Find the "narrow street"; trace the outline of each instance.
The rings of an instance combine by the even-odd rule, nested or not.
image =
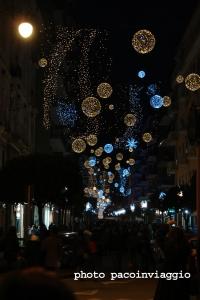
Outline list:
[[[64,279],[63,281],[74,291],[77,298],[77,300],[136,300],[149,300],[153,299],[154,294],[157,282],[156,280],[148,279],[123,280],[119,280],[114,282],[110,281],[93,281],[89,280],[75,281],[72,279]]]

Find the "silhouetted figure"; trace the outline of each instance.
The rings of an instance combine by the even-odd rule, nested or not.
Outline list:
[[[169,273],[167,272],[173,273],[177,273],[181,271],[185,274],[190,252],[190,247],[188,242],[185,237],[183,230],[177,227],[170,229],[169,233],[167,234],[166,239],[164,245],[164,252],[165,258],[162,272]],[[157,287],[155,295],[154,300],[174,300],[178,299],[185,300],[189,300],[189,288],[190,280],[188,279],[168,280],[164,279],[160,279]]]
[[[16,228],[13,226],[11,226],[8,231],[4,239],[3,243],[4,253],[4,257],[6,261],[8,269],[12,269],[15,268],[15,265],[17,261],[17,257],[19,250],[19,245],[17,236],[16,232]]]
[[[41,245],[41,250],[43,254],[44,262],[44,266],[49,270],[55,271],[60,267],[61,251],[61,241],[58,236],[57,233],[57,229],[54,225],[49,231],[49,236],[45,239],[43,241]]]
[[[21,271],[8,273],[1,278],[0,283],[0,300],[23,300],[27,299],[32,300],[42,300],[46,299],[65,300],[75,300],[75,298],[71,291],[67,288],[65,284],[58,279],[55,274],[47,272],[40,268],[34,268],[30,269],[26,269]]]

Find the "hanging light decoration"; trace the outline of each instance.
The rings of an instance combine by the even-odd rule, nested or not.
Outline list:
[[[176,82],[180,84],[181,83],[183,83],[184,79],[185,78],[181,75],[178,75],[176,78]]]
[[[119,161],[123,160],[123,154],[121,153],[117,153],[116,155],[116,159]]]
[[[195,91],[199,89],[200,87],[200,77],[199,75],[195,73],[192,73],[188,75],[185,79],[185,85],[187,89],[191,91]]]
[[[90,134],[90,135],[86,137],[86,140],[88,145],[92,146],[96,145],[96,144],[98,140],[96,135],[92,134]]]
[[[113,151],[113,145],[111,144],[106,144],[104,147],[104,151],[109,154],[110,153]]]
[[[112,104],[109,105],[109,110],[113,110],[114,109],[114,105]]]
[[[155,45],[155,38],[153,34],[148,30],[144,29],[145,30],[140,30],[135,33],[132,39],[132,45],[135,50],[136,51],[141,54],[146,54],[150,52],[154,49]]]
[[[151,97],[150,100],[150,104],[152,107],[157,109],[162,107],[163,105],[163,98],[159,95],[155,95]]]
[[[103,152],[100,148],[97,148],[94,153],[97,157],[101,156]]]
[[[135,125],[136,121],[137,120],[135,115],[131,114],[127,114],[124,118],[124,123],[128,126],[130,127]]]
[[[163,106],[165,107],[169,107],[171,104],[171,98],[168,96],[164,96],[163,99]]]
[[[48,63],[46,58],[42,58],[38,61],[38,65],[42,68],[46,67]]]
[[[133,158],[129,158],[128,163],[128,164],[132,166],[133,165],[135,164],[135,160]]]
[[[98,85],[97,89],[97,93],[99,96],[100,97],[105,99],[110,97],[111,96],[113,91],[112,86],[108,83],[102,83]]]
[[[152,141],[152,135],[149,133],[144,133],[142,137],[142,138],[144,142],[148,143]]]
[[[81,105],[83,113],[88,117],[94,117],[98,115],[100,113],[101,109],[101,105],[98,99],[94,97],[87,97],[87,98],[83,100],[82,105]]]
[[[78,153],[82,153],[86,148],[86,144],[84,140],[80,138],[76,139],[75,139],[72,144],[72,148],[74,152]]]

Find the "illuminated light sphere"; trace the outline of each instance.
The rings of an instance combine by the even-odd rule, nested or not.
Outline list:
[[[143,72],[142,70],[138,72],[138,77],[142,79],[143,78],[147,75],[146,74],[144,70]]]
[[[102,161],[103,165],[109,165],[109,164],[106,158],[105,157]]]
[[[120,170],[121,168],[121,167],[120,163],[119,163],[115,165],[115,170]]]
[[[130,166],[131,165],[134,165],[135,164],[135,160],[133,158],[129,158],[128,162]]]
[[[163,106],[165,107],[169,107],[171,104],[171,98],[168,96],[164,96],[163,99]]]
[[[200,87],[200,77],[199,75],[195,73],[192,73],[188,75],[185,79],[185,85],[187,89],[191,91],[195,91],[199,89]]]
[[[91,157],[90,156],[88,160],[88,164],[90,167],[94,167],[96,164],[96,157],[92,156]]]
[[[117,182],[113,185],[116,187],[120,186],[119,185]]]
[[[125,190],[123,186],[121,186],[119,190],[120,190],[121,193],[124,193]]]
[[[96,145],[96,144],[98,140],[96,135],[92,134],[90,134],[90,135],[86,137],[86,140],[88,145],[92,146]]]
[[[106,193],[110,193],[110,189],[108,188],[106,188],[105,191]]]
[[[115,141],[116,142],[118,143],[119,142],[119,138],[116,138]]]
[[[98,115],[100,113],[101,109],[101,105],[98,99],[94,97],[86,97],[88,98],[84,99],[81,105],[83,113],[88,117],[94,117]]]
[[[133,152],[134,149],[131,147],[129,147],[129,152]]]
[[[135,115],[131,114],[127,114],[124,118],[124,123],[128,126],[134,126],[135,125],[136,121],[137,120]]]
[[[89,175],[93,175],[94,173],[94,169],[90,168],[88,171]]]
[[[97,89],[97,93],[99,96],[100,97],[105,99],[110,97],[113,91],[112,86],[108,83],[102,83],[98,85]]]
[[[110,157],[106,157],[105,159],[107,162],[107,164],[110,164],[112,162],[112,158]]]
[[[112,144],[106,144],[104,147],[104,151],[109,154],[110,153],[113,151],[113,147]]]
[[[86,148],[86,144],[84,140],[80,138],[76,139],[75,139],[72,144],[72,148],[74,152],[78,153],[82,153]]]
[[[150,52],[154,49],[155,45],[155,38],[153,34],[148,30],[144,29],[145,30],[140,30],[135,33],[132,39],[132,45],[135,50],[136,51],[141,54],[145,54]]]
[[[99,150],[103,152],[104,148],[103,150],[103,147],[99,147]]]
[[[163,98],[159,95],[155,95],[151,97],[150,100],[150,105],[154,108],[158,109],[162,107],[163,105]]]
[[[33,27],[30,23],[26,22],[21,23],[18,27],[18,31],[22,38],[23,37],[25,39],[29,38],[32,35],[33,31]]]
[[[96,152],[94,152],[97,157],[98,157],[102,155],[102,150],[99,148],[94,151]]]
[[[38,61],[38,65],[42,68],[46,67],[48,63],[46,58],[42,58]]]
[[[183,83],[184,79],[185,78],[181,75],[178,75],[176,78],[176,82],[179,83]]]
[[[90,166],[88,161],[87,159],[84,163],[84,167],[88,169],[90,168]]]
[[[142,138],[144,142],[148,143],[152,141],[152,135],[149,133],[144,133],[142,137]]]
[[[94,149],[92,149],[91,148],[90,153],[94,153]]]
[[[113,110],[114,109],[114,105],[112,104],[109,105],[109,110]]]
[[[123,154],[121,153],[117,153],[116,155],[116,159],[119,161],[123,160]]]
[[[128,169],[124,169],[122,173],[122,176],[125,177],[129,176],[130,174],[129,170]]]

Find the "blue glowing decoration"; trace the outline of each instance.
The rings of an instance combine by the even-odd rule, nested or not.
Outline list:
[[[58,102],[58,104],[55,111],[58,119],[59,124],[63,125],[64,126],[70,127],[70,128],[74,127],[76,120],[77,122],[78,116],[74,103],[70,103]]]
[[[128,138],[126,145],[127,148],[132,148],[136,149],[138,145],[138,141],[133,138]]]
[[[147,94],[150,95],[155,95],[157,93],[158,89],[157,84],[150,84],[147,89]]]
[[[121,186],[119,190],[120,190],[121,193],[124,193],[125,189],[124,186]]]
[[[98,193],[98,197],[101,198],[103,197],[103,190],[99,190]]]
[[[112,176],[113,173],[110,171],[108,171],[108,176]]]
[[[113,151],[113,147],[112,144],[106,144],[104,147],[104,151],[109,154],[110,153]]]
[[[94,167],[96,164],[96,157],[92,156],[93,157],[89,157],[88,161],[88,165],[91,167]]]
[[[125,177],[129,176],[130,174],[129,170],[127,169],[123,169],[123,171],[122,176]]]
[[[144,78],[146,74],[145,71],[142,70],[138,72],[138,77],[142,79],[143,78]]]
[[[164,192],[160,192],[159,197],[160,200],[164,200],[165,196],[166,198],[166,193]]]
[[[116,182],[114,185],[116,188],[120,185]]]
[[[155,95],[151,97],[150,100],[150,104],[153,108],[158,109],[162,107],[163,105],[163,98],[159,95]]]
[[[85,207],[85,211],[91,211],[92,210],[92,206],[90,202],[87,202]]]

